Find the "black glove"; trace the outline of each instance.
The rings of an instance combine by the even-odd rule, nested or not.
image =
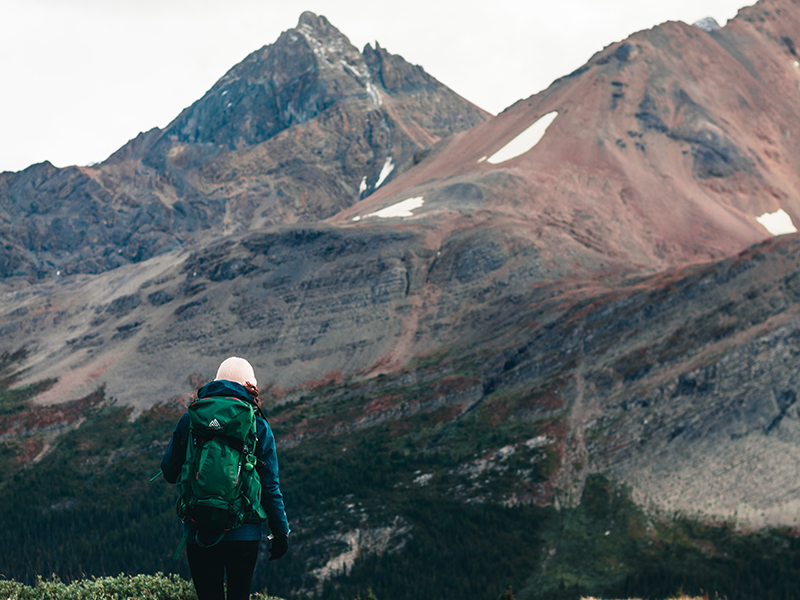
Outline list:
[[[285,555],[288,550],[288,536],[285,534],[275,534],[272,540],[272,543],[270,549],[270,560],[276,560]]]

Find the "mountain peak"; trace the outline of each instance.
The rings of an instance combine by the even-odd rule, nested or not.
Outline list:
[[[307,38],[311,37],[322,42],[327,42],[342,41],[345,47],[351,46],[349,39],[323,15],[318,15],[309,11],[302,13],[298,21],[298,24],[295,30]]]
[[[298,29],[304,25],[317,29],[333,29],[337,31],[336,28],[331,25],[327,18],[321,15],[318,15],[310,11],[304,11],[299,18],[297,28]]]
[[[334,67],[338,72],[342,63],[346,63],[352,68],[359,70],[359,63],[363,63],[360,53],[343,33],[334,26],[323,16],[307,11],[300,16],[298,25],[294,31],[303,36],[316,57],[320,67]]]
[[[698,21],[692,24],[693,27],[699,28],[707,32],[709,32],[721,29],[721,27],[718,22],[714,18],[709,16]]]
[[[58,169],[46,162],[18,174],[0,174],[0,234],[8,257],[0,257],[0,281],[7,276],[41,278],[54,273],[96,273],[175,248],[200,230],[218,227],[225,233],[279,223],[323,219],[360,200],[415,164],[415,156],[444,138],[484,121],[487,115],[417,68],[379,48],[370,55],[373,72],[361,52],[323,16],[307,11],[300,16],[297,27],[286,30],[274,42],[257,49],[232,68],[201,97],[164,128],[141,133],[97,167]],[[36,233],[16,225],[18,218],[30,218]],[[67,260],[55,256],[62,251]]]

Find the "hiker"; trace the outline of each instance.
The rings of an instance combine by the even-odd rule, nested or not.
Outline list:
[[[190,464],[186,468],[183,463],[192,459],[187,454],[187,442],[201,447],[209,442],[194,430],[194,439],[190,440],[190,412],[205,401],[210,410],[214,410],[214,403],[234,402],[246,411],[245,416],[252,421],[251,404],[256,407],[255,428],[251,421],[244,426],[250,428],[255,452],[239,441],[239,472],[243,477],[254,468],[260,479],[260,506],[251,507],[239,520],[245,522],[233,528],[221,526],[216,530],[202,529],[202,516],[191,512],[199,502],[192,500],[187,503],[179,497],[178,512],[184,522],[184,539],[187,543],[187,556],[198,600],[224,600],[223,581],[227,572],[227,600],[245,600],[249,598],[251,582],[258,556],[262,530],[261,521],[267,520],[272,536],[270,551],[271,561],[281,558],[288,549],[289,526],[279,485],[278,466],[274,436],[261,412],[256,379],[252,366],[243,358],[231,357],[222,362],[213,381],[202,387],[197,394],[197,399],[179,421],[163,457],[161,466],[165,479],[171,483],[178,483],[179,492],[183,497],[192,482],[182,481],[197,478],[201,472],[194,473]],[[226,448],[236,448],[236,440],[221,439],[222,457],[226,456]],[[220,428],[219,421],[215,417],[207,422],[211,430]],[[181,513],[183,501],[186,515]],[[236,484],[241,476],[236,473]],[[220,421],[225,422],[221,413]]]

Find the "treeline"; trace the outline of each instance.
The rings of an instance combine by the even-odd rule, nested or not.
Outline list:
[[[588,479],[580,504],[577,508],[563,511],[549,524],[552,528],[546,547],[552,554],[539,573],[532,575],[518,597],[554,600],[575,600],[583,596],[611,598],[670,598],[681,592],[691,596],[726,598],[730,600],[788,600],[800,598],[800,589],[796,584],[800,575],[800,540],[790,528],[771,529],[745,534],[737,532],[733,523],[705,523],[686,518],[658,519],[648,518],[632,500],[627,490],[596,475]]]
[[[0,492],[0,525],[5,533],[0,538],[0,572],[30,586],[38,575],[56,574],[67,581],[89,575],[104,575],[179,572],[188,577],[189,571],[169,562],[169,548],[177,546],[180,532],[175,526],[172,491],[163,486],[149,486],[146,474],[156,474],[163,447],[152,441],[168,438],[170,430],[166,420],[158,425],[153,419],[128,422],[128,410],[108,406],[93,413],[79,429],[62,437],[56,448],[37,463],[18,470],[8,479],[3,480]]]
[[[504,507],[498,499],[518,484],[513,473],[531,464],[533,450],[520,449],[503,463],[505,470],[473,476],[459,468],[480,452],[537,435],[536,424],[511,423],[491,429],[479,412],[447,431],[434,413],[346,434],[320,437],[288,449],[279,449],[282,484],[293,529],[290,552],[279,562],[259,561],[254,587],[287,598],[298,598],[297,591],[326,600],[368,598],[370,589],[379,600],[430,600],[497,599],[511,587],[517,600],[572,600],[581,596],[666,598],[682,590],[692,595],[717,594],[731,599],[783,600],[800,597],[795,583],[800,579],[800,542],[790,530],[773,530],[742,535],[730,524],[704,524],[685,519],[657,520],[642,513],[625,490],[598,476],[589,477],[580,506],[574,509]],[[109,406],[93,410],[81,427],[61,437],[55,449],[37,463],[22,468],[5,459],[0,474],[0,574],[28,585],[53,572],[66,582],[93,576],[169,573],[190,577],[185,559],[171,560],[182,530],[174,514],[175,489],[162,480],[150,483],[180,412],[160,406],[131,421],[127,409]],[[336,534],[382,527],[397,522],[398,534],[382,553],[362,553],[347,572],[337,574],[322,585],[318,596],[311,570],[322,566],[331,555],[346,549]],[[546,451],[530,472],[533,481],[544,481],[553,465]],[[420,474],[433,474],[425,484],[415,483]],[[479,496],[482,502],[465,502]]]

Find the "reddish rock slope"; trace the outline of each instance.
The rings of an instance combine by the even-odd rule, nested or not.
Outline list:
[[[800,159],[795,148],[800,135],[800,67],[794,40],[800,27],[800,6],[787,0],[765,0],[741,12],[721,30],[709,32],[675,21],[636,34],[599,52],[583,68],[553,83],[548,90],[515,104],[495,118],[457,136],[435,156],[332,220],[342,225],[409,197],[424,197],[425,205],[414,212],[413,221],[441,231],[482,227],[505,231],[536,246],[557,276],[643,269],[648,271],[724,257],[771,235],[755,218],[781,209],[800,225]],[[539,143],[525,154],[495,165],[487,159],[541,117],[556,110],[559,114]]]

